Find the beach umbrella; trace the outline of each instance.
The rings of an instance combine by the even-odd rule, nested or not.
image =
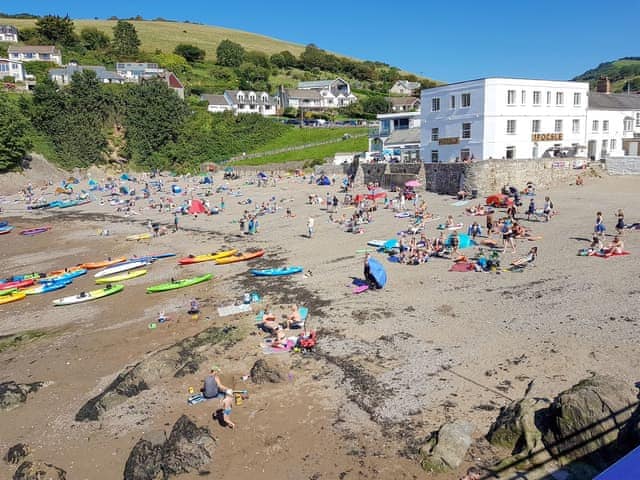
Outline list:
[[[417,180],[408,180],[410,181],[405,182],[405,186],[413,188],[421,186],[420,182]]]
[[[369,258],[369,270],[371,275],[375,281],[378,288],[382,288],[386,285],[387,279],[386,271],[380,262],[373,258]]]

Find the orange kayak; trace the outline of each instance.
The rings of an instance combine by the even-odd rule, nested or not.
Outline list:
[[[74,272],[79,270],[83,270],[83,267],[78,266],[74,266],[65,269],[55,270],[48,273],[47,276],[48,277],[56,276],[61,275],[67,273]]]
[[[120,257],[114,259],[97,262],[91,262],[85,263],[78,265],[79,268],[88,269],[96,269],[105,267],[124,262],[128,259],[125,257]]]
[[[235,255],[219,259],[215,261],[217,265],[221,265],[239,262],[249,260],[256,258],[261,257],[265,254],[265,250],[260,250],[256,252],[239,253]]]

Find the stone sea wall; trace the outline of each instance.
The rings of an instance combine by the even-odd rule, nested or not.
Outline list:
[[[606,162],[606,168],[609,174],[614,175],[640,175],[640,157],[636,156],[628,156],[624,157],[607,158]]]

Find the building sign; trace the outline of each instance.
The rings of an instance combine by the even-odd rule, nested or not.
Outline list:
[[[533,134],[532,135],[532,141],[536,142],[539,141],[562,141],[563,139],[563,134],[561,133],[535,133]]]
[[[439,138],[438,143],[440,145],[453,145],[461,143],[459,137],[446,137],[444,138]]]

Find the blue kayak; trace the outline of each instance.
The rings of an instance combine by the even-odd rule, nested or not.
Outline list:
[[[8,226],[8,222],[6,221],[1,221],[0,224],[0,228],[3,227],[4,227]]]
[[[63,202],[58,200],[54,201],[53,201],[48,204],[48,208],[55,208],[60,206]]]
[[[304,267],[298,266],[293,266],[291,267],[287,267],[267,269],[257,270],[259,269],[252,269],[251,272],[254,276],[280,276],[289,275],[302,272]]]
[[[58,290],[63,288],[72,283],[70,279],[68,280],[64,280],[53,282],[47,282],[40,285],[34,286],[22,291],[28,295],[40,294]]]
[[[2,227],[0,227],[0,234],[4,234],[8,233],[12,231],[14,227],[9,225]]]
[[[53,283],[63,281],[70,281],[75,278],[86,274],[88,270],[84,269],[73,270],[68,272],[60,273],[60,274],[44,278],[39,280],[39,283]]]

